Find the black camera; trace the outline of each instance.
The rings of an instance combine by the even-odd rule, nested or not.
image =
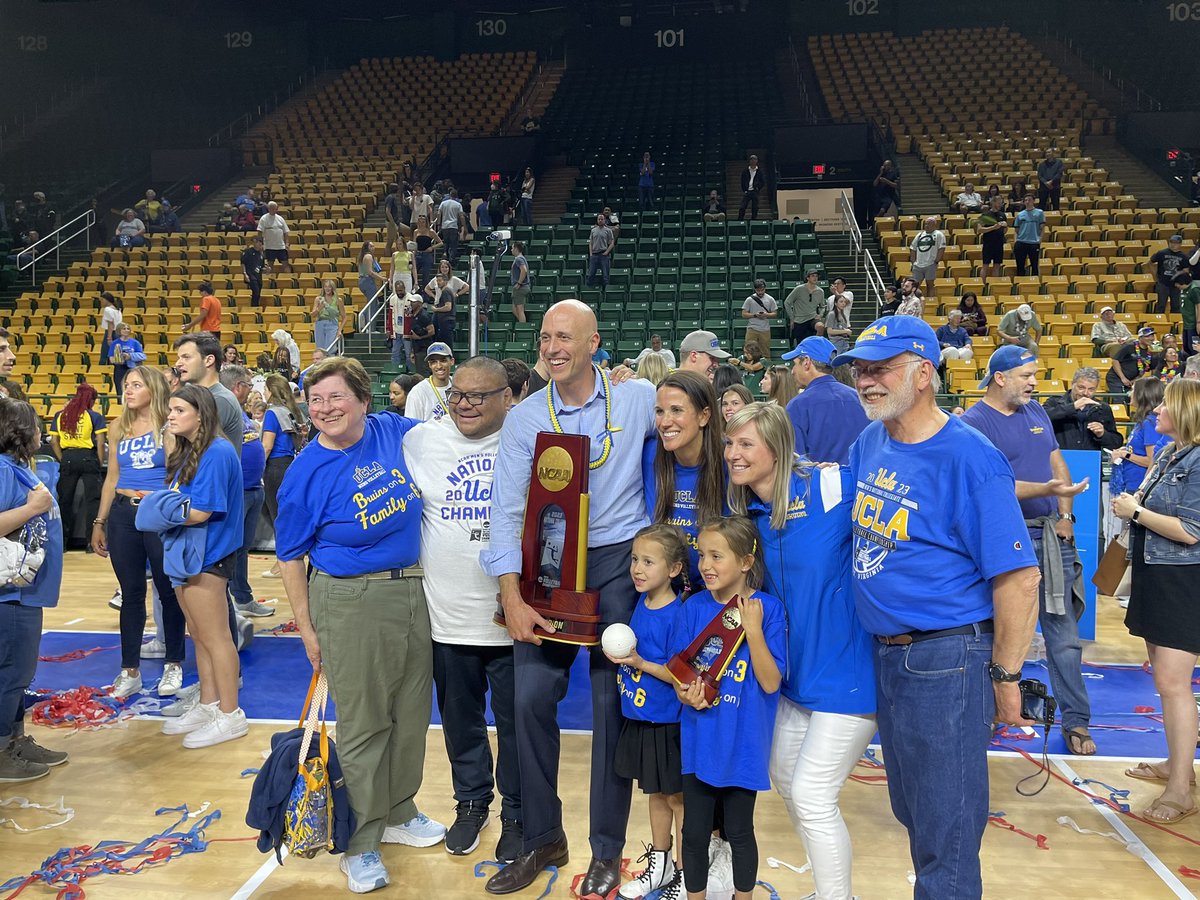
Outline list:
[[[1031,720],[1048,728],[1053,727],[1057,706],[1055,699],[1050,693],[1046,685],[1035,679],[1024,679],[1019,682],[1019,688],[1021,695],[1021,714],[1024,719]]]

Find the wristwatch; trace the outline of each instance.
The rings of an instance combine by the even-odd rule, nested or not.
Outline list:
[[[1072,513],[1057,513],[1057,521],[1068,521],[1074,523],[1077,521],[1076,516]]]
[[[1022,676],[1019,670],[1015,673],[1011,673],[1001,665],[993,661],[989,663],[988,670],[989,675],[994,682],[1005,683],[1011,683],[1018,682]]]
[[[1135,509],[1131,517],[1131,521],[1135,523],[1139,522],[1140,515],[1144,512],[1144,507],[1138,505]]]

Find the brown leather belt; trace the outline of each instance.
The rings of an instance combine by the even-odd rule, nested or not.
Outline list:
[[[946,629],[927,631],[913,631],[893,636],[875,635],[876,640],[883,644],[891,646],[898,645],[902,646],[937,638],[960,635],[993,633],[994,625],[992,620],[985,620],[978,623]]]

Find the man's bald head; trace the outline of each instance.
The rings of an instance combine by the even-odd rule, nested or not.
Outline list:
[[[589,390],[593,383],[592,356],[599,344],[596,315],[588,305],[575,298],[557,302],[546,311],[539,337],[539,351],[548,368],[551,378],[564,395],[577,389],[581,391]]]
[[[555,323],[570,322],[574,325],[573,330],[577,329],[590,335],[597,332],[598,324],[595,313],[589,305],[577,299],[566,299],[553,304],[546,312],[544,319],[548,320],[555,316]]]

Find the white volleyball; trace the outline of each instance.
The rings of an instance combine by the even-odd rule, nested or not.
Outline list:
[[[617,659],[625,658],[633,651],[636,646],[637,641],[635,633],[628,625],[621,623],[615,623],[608,626],[603,633],[601,642],[603,650],[610,656]]]

